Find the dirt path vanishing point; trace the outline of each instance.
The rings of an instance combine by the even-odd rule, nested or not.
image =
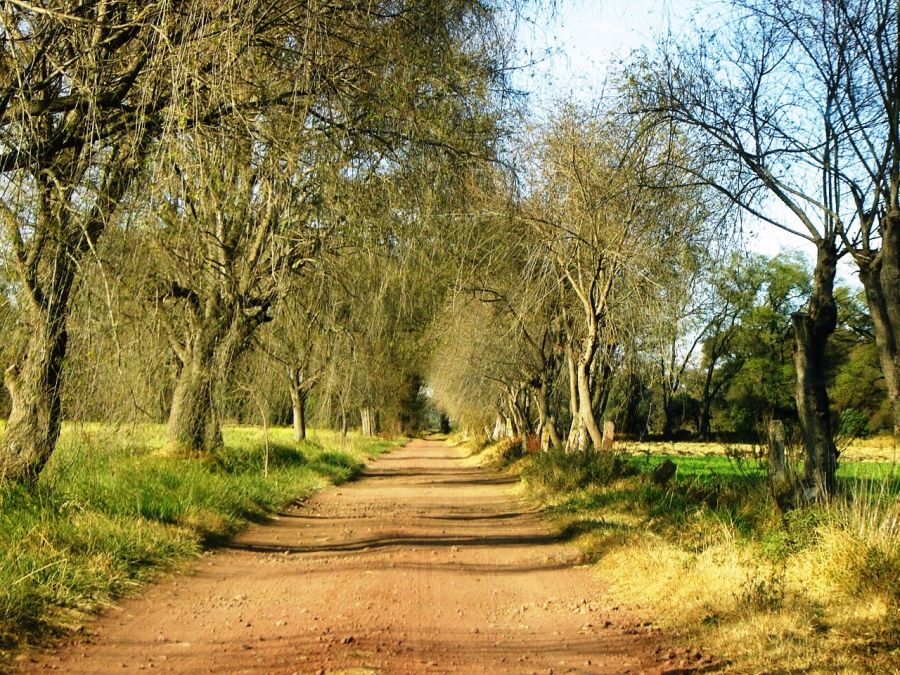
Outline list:
[[[559,543],[528,505],[513,493],[514,479],[487,469],[466,467],[461,452],[440,441],[416,441],[371,463],[363,479],[325,492],[270,524],[250,529],[227,546],[204,556],[184,574],[174,575],[108,612],[90,627],[90,636],[38,655],[22,665],[25,673],[52,669],[67,673],[127,672],[132,671],[266,673],[591,673],[686,672],[659,650],[659,632],[608,603],[601,582],[579,563],[578,551]]]

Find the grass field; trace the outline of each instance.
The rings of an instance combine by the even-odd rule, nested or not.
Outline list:
[[[266,472],[266,438],[258,427],[225,427],[225,449],[205,461],[167,456],[164,452],[164,427],[157,425],[122,426],[66,425],[58,448],[35,487],[30,489],[9,485],[0,487],[0,667],[16,648],[42,637],[79,626],[87,615],[134,588],[158,571],[167,570],[202,551],[204,546],[235,533],[249,522],[262,520],[269,514],[328,485],[348,480],[359,472],[366,457],[377,455],[400,442],[351,436],[344,440],[335,432],[313,431],[307,444],[294,443],[289,428],[268,430],[268,476]]]
[[[616,602],[641,606],[641,611],[679,635],[679,642],[692,641],[724,659],[727,672],[900,673],[900,479],[892,462],[850,461],[846,452],[840,471],[840,495],[828,506],[815,505],[781,514],[770,499],[764,467],[753,455],[695,444],[645,444],[640,453],[540,453],[515,460],[517,446],[502,444],[483,453],[520,472],[529,494],[544,507],[560,531],[583,550],[609,585]],[[648,473],[667,457],[678,463],[678,472],[666,486],[653,485]]]

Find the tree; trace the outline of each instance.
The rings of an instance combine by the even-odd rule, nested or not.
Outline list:
[[[626,334],[640,322],[635,318],[657,304],[661,296],[657,290],[673,278],[667,272],[678,264],[683,250],[695,243],[705,224],[704,213],[689,190],[660,188],[685,184],[684,173],[661,159],[679,151],[676,138],[638,118],[626,120],[606,109],[589,110],[568,107],[549,125],[535,155],[534,182],[526,219],[555,269],[562,298],[559,304],[565,335],[565,353],[572,421],[568,447],[601,446],[602,437],[595,412],[607,399],[615,359]]]
[[[116,211],[143,166],[156,138],[167,125],[172,103],[193,76],[211,82],[228,67],[211,60],[215,44],[242,43],[271,17],[271,11],[260,7],[261,19],[252,25],[231,18],[252,14],[257,3],[238,12],[234,3],[159,0],[152,2],[54,0],[39,6],[26,2],[4,2],[0,14],[0,173],[4,186],[0,212],[16,280],[23,329],[15,356],[4,377],[13,404],[0,453],[0,477],[33,482],[52,453],[61,427],[60,399],[68,341],[68,323],[73,289],[83,260],[95,249],[100,237],[116,216]],[[209,115],[224,115],[224,110],[209,110]],[[240,99],[232,99],[230,106],[245,103]]]
[[[826,379],[826,342],[837,326],[833,281],[848,225],[839,208],[845,191],[834,165],[834,148],[840,137],[832,113],[842,73],[835,71],[822,78],[808,76],[816,69],[808,54],[762,4],[737,3],[747,11],[729,18],[734,27],[715,36],[702,35],[694,47],[668,47],[646,77],[637,78],[645,110],[652,110],[666,124],[679,124],[694,142],[696,155],[707,160],[696,176],[716,188],[749,214],[813,244],[817,252],[813,286],[806,308],[793,315],[794,355],[797,377],[796,398],[804,435],[806,488],[821,498],[834,492],[837,453],[833,441]],[[769,207],[773,200],[782,205],[783,215]]]

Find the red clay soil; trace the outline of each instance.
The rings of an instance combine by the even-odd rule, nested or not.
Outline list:
[[[362,480],[325,492],[269,524],[252,528],[225,547],[203,556],[189,570],[150,587],[141,597],[125,601],[92,624],[88,635],[20,662],[23,673],[51,669],[69,673],[122,672],[148,670],[183,673],[624,673],[695,672],[710,663],[694,650],[661,650],[661,633],[632,613],[611,605],[602,582],[580,563],[578,551],[560,543],[526,502],[513,493],[514,479],[490,470],[464,466],[461,452],[440,441],[418,441],[371,463]]]

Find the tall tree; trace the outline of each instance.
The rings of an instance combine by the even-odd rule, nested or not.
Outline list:
[[[20,296],[22,332],[17,353],[4,377],[13,404],[0,452],[0,477],[32,482],[54,450],[61,424],[60,397],[68,338],[67,328],[73,287],[83,260],[96,246],[142,166],[155,138],[167,124],[167,112],[186,81],[196,78],[212,80],[223,68],[214,61],[215,45],[246,41],[247,25],[233,19],[253,12],[253,8],[229,2],[158,0],[149,3],[108,0],[55,0],[43,3],[3,2],[0,14],[0,173],[3,183],[0,213]]]

